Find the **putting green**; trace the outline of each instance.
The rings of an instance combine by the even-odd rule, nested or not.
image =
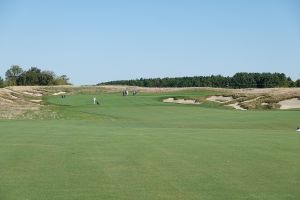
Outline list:
[[[197,105],[183,105],[162,103],[160,99],[176,96],[205,96],[212,93],[208,91],[198,92],[191,92],[156,94],[142,94],[124,97],[119,94],[101,94],[96,96],[101,105],[92,105],[93,95],[80,95],[68,96],[64,99],[54,96],[45,99],[61,117],[55,120],[0,120],[0,200],[45,200],[76,199],[80,200],[117,199],[135,200],[176,199],[196,200],[203,199],[300,199],[300,134],[294,130],[299,124],[299,111],[240,111],[223,108],[214,103]]]

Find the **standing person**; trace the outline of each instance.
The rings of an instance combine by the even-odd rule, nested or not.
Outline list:
[[[96,104],[96,97],[93,98],[93,103]]]

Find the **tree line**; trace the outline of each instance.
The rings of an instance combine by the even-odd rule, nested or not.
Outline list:
[[[229,76],[214,75],[208,76],[180,77],[170,78],[149,78],[147,79],[143,78],[132,80],[121,80],[105,82],[96,85],[127,85],[131,86],[152,87],[213,87],[226,88],[224,87],[233,88],[264,88],[287,87],[300,87],[300,79],[294,81],[283,73],[252,73],[240,72],[231,77]]]
[[[20,66],[16,65],[13,65],[6,71],[5,76],[5,81],[1,76],[0,79],[0,87],[11,86],[19,86],[40,85],[44,86],[49,85],[66,85],[70,84],[69,82],[69,78],[65,75],[57,76],[54,72],[50,71],[43,71],[40,69],[36,67],[31,67],[31,68],[27,70],[23,70]]]

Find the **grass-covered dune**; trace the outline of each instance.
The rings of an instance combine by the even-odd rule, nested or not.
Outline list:
[[[294,130],[299,124],[299,110],[283,111],[275,110],[261,111],[263,110],[240,111],[222,107],[215,103],[205,103],[198,105],[184,105],[163,103],[162,99],[170,97],[198,97],[211,95],[217,93],[212,91],[180,91],[161,93],[141,93],[136,96],[123,97],[120,93],[76,94],[62,98],[58,96],[44,97],[44,100],[59,117],[55,119],[39,120],[0,120],[0,200],[59,200],[63,199],[72,200],[124,199],[128,200],[183,199],[189,200],[210,199],[300,199],[300,135]],[[92,99],[95,95],[100,102],[100,105],[92,105]]]

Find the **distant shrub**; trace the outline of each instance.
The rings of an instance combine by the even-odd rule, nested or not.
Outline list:
[[[69,85],[69,78],[65,75],[60,76],[56,76],[54,72],[50,71],[43,71],[40,69],[36,67],[31,67],[29,70],[25,71],[19,66],[17,65],[12,65],[6,72],[6,84],[9,85],[16,85],[20,86],[29,85]],[[2,88],[3,86],[3,79],[2,81]]]
[[[298,79],[295,83],[296,88],[297,87],[300,87],[300,79]]]
[[[0,75],[0,88],[4,87],[4,81]]]

